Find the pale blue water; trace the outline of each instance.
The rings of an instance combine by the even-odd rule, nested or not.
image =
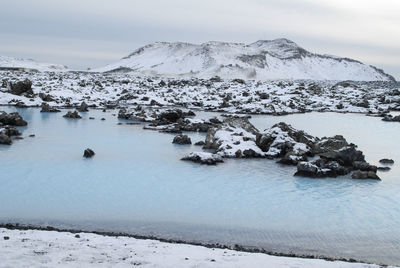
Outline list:
[[[293,115],[281,117],[255,116],[251,120],[260,130],[280,121],[284,121],[317,136],[343,134],[348,140],[357,144],[371,163],[377,164],[378,160],[385,157],[397,161],[390,172],[379,173],[382,181],[357,181],[345,178],[315,180],[306,178],[293,177],[294,167],[280,166],[273,161],[264,159],[248,160],[229,159],[219,166],[203,166],[178,160],[187,152],[201,150],[195,146],[181,146],[171,144],[174,135],[143,130],[141,125],[116,125],[120,121],[110,112],[90,111],[80,120],[69,120],[62,117],[65,112],[54,114],[41,114],[38,109],[20,109],[20,113],[29,123],[28,128],[21,128],[25,139],[16,141],[12,146],[0,146],[0,221],[29,223],[96,230],[119,231],[140,234],[154,234],[161,237],[198,241],[263,247],[273,251],[317,254],[353,258],[387,264],[400,264],[400,146],[399,142],[400,124],[383,122],[378,118],[352,114],[317,113]],[[97,152],[93,159],[86,160],[82,158],[83,150],[88,147]],[[204,134],[190,134],[193,142],[204,138]],[[215,114],[199,112],[199,117],[207,117]],[[12,107],[1,107],[1,110],[14,111]],[[94,116],[97,120],[89,120],[88,116]],[[29,138],[28,134],[36,134],[35,138]]]

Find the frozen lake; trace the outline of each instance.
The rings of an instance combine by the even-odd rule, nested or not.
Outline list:
[[[65,112],[54,114],[41,114],[38,109],[18,109],[11,107],[0,107],[7,112],[17,110],[29,124],[27,128],[20,128],[25,139],[16,141],[10,146],[0,146],[0,221],[27,223],[93,230],[119,231],[137,234],[152,234],[160,237],[205,242],[214,242],[262,247],[268,250],[287,253],[314,254],[351,258],[386,264],[400,264],[400,123],[382,122],[380,118],[354,114],[317,113],[292,115],[279,117],[265,116],[254,116],[250,121],[261,130],[281,121],[320,137],[341,134],[349,141],[357,144],[364,153],[368,162],[377,165],[380,158],[391,158],[396,161],[390,172],[378,172],[383,181],[366,180],[360,181],[344,177],[333,179],[312,179],[293,176],[296,167],[281,166],[267,159],[242,160],[230,159],[217,166],[203,166],[179,160],[185,153],[202,150],[196,146],[183,146],[171,144],[174,135],[143,130],[141,125],[116,125],[120,121],[114,115],[117,111],[104,113],[95,110],[82,114],[84,118],[80,120],[69,120],[62,117]],[[85,148],[91,148],[97,153],[93,159],[83,159],[82,155]],[[204,139],[205,134],[189,133],[193,142]],[[214,114],[198,112],[198,117],[207,117]],[[35,138],[28,138],[29,134],[36,134]],[[89,116],[94,116],[96,120],[88,120]]]

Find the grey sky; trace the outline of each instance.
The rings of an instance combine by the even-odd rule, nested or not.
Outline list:
[[[1,0],[0,19],[0,55],[33,58],[37,60],[64,64],[72,68],[98,67],[115,61],[141,46],[156,41],[180,41],[198,43],[214,40],[221,41],[251,43],[260,39],[272,39],[284,37],[292,40],[309,51],[353,58],[383,69],[400,80],[400,0],[228,0],[48,0]]]

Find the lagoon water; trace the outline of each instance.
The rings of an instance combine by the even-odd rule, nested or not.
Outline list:
[[[14,222],[93,230],[114,231],[209,243],[236,244],[259,247],[272,251],[287,253],[311,254],[351,258],[372,262],[400,265],[400,123],[384,122],[377,118],[354,114],[318,113],[292,115],[280,117],[266,116],[254,116],[251,120],[260,130],[280,121],[286,122],[313,135],[320,136],[344,135],[349,141],[358,145],[370,163],[375,164],[382,158],[391,158],[396,161],[390,172],[378,172],[383,181],[368,180],[364,181],[352,180],[348,176],[332,179],[315,179],[294,177],[295,167],[280,166],[271,160],[262,159],[248,160],[227,159],[225,163],[215,166],[204,166],[178,160],[186,153],[202,149],[195,146],[181,146],[172,144],[173,135],[144,130],[142,125],[116,125],[120,121],[110,112],[105,113],[95,110],[83,114],[81,121],[62,118],[65,112],[54,114],[40,113],[38,109],[18,109],[11,107],[1,107],[8,112],[17,110],[30,125],[21,129],[24,139],[15,141],[12,146],[0,146],[0,222]],[[93,159],[83,159],[82,155],[85,148],[91,148],[97,153]],[[189,133],[194,142],[204,139],[205,134]],[[198,117],[206,117],[216,115],[199,111]],[[88,120],[89,116],[94,116],[96,120]],[[33,139],[28,134],[36,134]]]

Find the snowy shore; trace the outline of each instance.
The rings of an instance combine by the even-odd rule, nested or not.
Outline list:
[[[294,258],[273,256],[260,253],[250,253],[224,249],[217,249],[191,245],[169,243],[152,240],[137,239],[130,237],[116,236],[106,236],[89,233],[76,233],[34,230],[13,230],[0,228],[0,254],[1,258],[0,267],[113,267],[126,267],[130,266],[151,267],[273,267],[371,267],[380,267],[378,265],[337,261],[329,261],[317,259]]]

